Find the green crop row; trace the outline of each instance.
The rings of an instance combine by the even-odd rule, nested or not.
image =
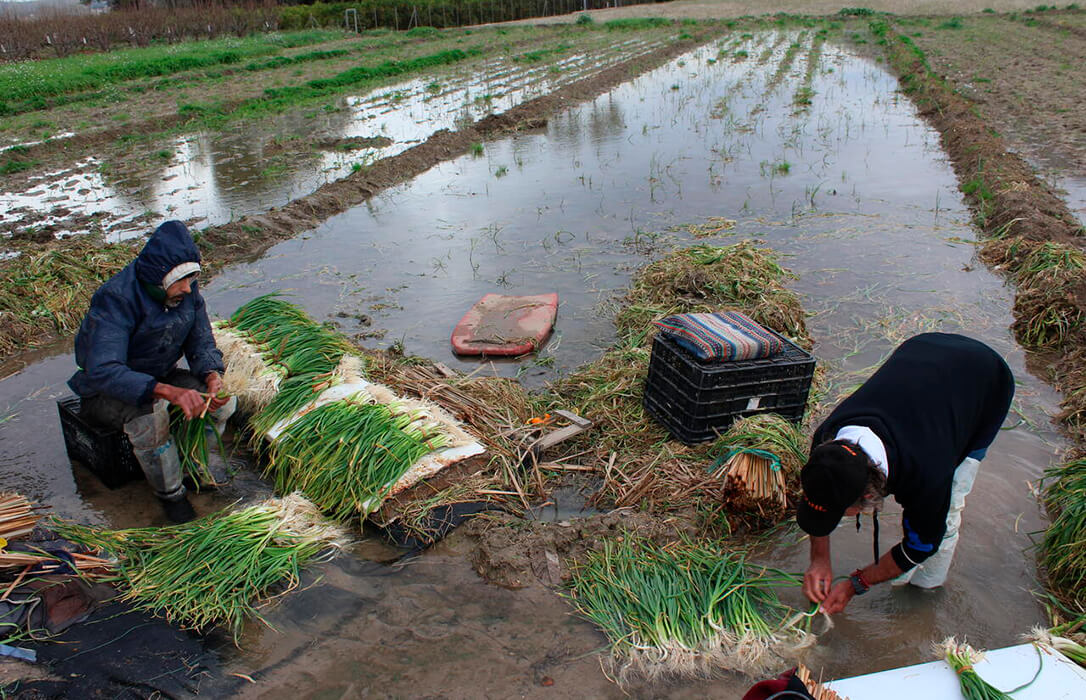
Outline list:
[[[289,47],[325,42],[343,36],[338,32],[308,30],[285,36],[273,34],[195,42],[130,49],[101,54],[80,54],[64,58],[0,65],[0,95],[12,103],[26,102],[17,109],[9,106],[8,112],[46,108],[48,98],[74,92],[96,89],[117,82],[138,78],[160,76],[198,68],[235,64],[245,60],[277,53]]]

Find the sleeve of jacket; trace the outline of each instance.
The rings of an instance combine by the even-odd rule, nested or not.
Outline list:
[[[93,298],[83,327],[87,351],[82,369],[85,373],[88,385],[95,391],[133,405],[144,405],[151,402],[156,381],[151,375],[132,370],[127,364],[130,338],[137,322],[135,310],[130,302],[112,293],[99,293]]]
[[[891,556],[902,571],[908,571],[934,554],[939,549],[946,531],[946,523],[949,501],[944,504],[934,503],[930,507],[918,508],[906,507],[902,516],[903,540],[891,549]]]
[[[191,373],[202,381],[212,371],[218,372],[221,376],[225,369],[221,351],[217,348],[206,309],[205,303],[197,288],[192,293],[195,317],[192,328],[184,343],[184,351]]]

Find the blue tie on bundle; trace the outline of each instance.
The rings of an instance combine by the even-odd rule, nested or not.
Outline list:
[[[743,313],[729,311],[716,313],[691,313],[672,316],[653,322],[660,330],[702,361],[728,361],[767,358],[783,351],[783,342],[780,337],[756,323]]]

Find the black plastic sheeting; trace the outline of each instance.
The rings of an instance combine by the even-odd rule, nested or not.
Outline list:
[[[412,555],[420,552],[441,540],[466,520],[473,516],[487,511],[502,510],[501,506],[483,501],[437,506],[428,512],[424,523],[419,528],[406,529],[398,520],[380,529],[388,541],[398,547],[408,550],[406,555]]]
[[[45,642],[22,641],[17,645],[37,652],[37,665],[50,672],[52,679],[21,682],[0,689],[0,696],[30,700],[61,698],[116,698],[120,699],[214,697],[225,697],[235,693],[248,682],[224,672],[224,659],[217,650],[233,648],[233,640],[219,630],[206,635],[186,632],[148,613],[133,610],[125,603],[113,602],[104,604],[87,619]],[[485,511],[501,509],[493,503],[470,502],[432,508],[419,531],[407,529],[397,523],[381,529],[386,539],[406,551],[399,559],[411,557],[439,541],[467,519]],[[330,594],[335,602],[326,613],[339,618],[348,610],[355,610],[366,601],[331,586],[305,587],[286,599],[279,614],[306,626],[313,625],[314,605],[310,595],[319,595],[323,603],[318,609],[328,608]],[[364,569],[370,575],[394,575],[394,569],[371,562],[337,561],[337,566]]]
[[[213,649],[233,642],[214,634],[204,637],[190,634],[146,613],[134,611],[121,603],[110,603],[97,610],[87,621],[73,626],[48,642],[19,644],[37,651],[38,665],[44,666],[58,680],[40,680],[16,684],[4,689],[5,696],[30,700],[61,698],[185,698],[199,695],[226,696],[236,691],[245,680],[224,676],[219,658]]]

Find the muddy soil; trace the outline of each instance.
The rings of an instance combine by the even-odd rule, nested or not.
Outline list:
[[[660,544],[674,541],[683,536],[695,537],[698,529],[688,517],[675,516],[664,519],[645,513],[629,510],[619,510],[584,518],[573,518],[550,522],[520,518],[504,514],[487,515],[474,518],[464,527],[464,535],[477,541],[470,557],[474,568],[485,581],[516,590],[535,583],[557,588],[570,580],[570,572],[589,553],[599,548],[605,540],[620,541],[628,535],[644,538]]]
[[[975,14],[989,8],[1002,12],[1035,8],[1037,3],[1026,0],[873,0],[849,4],[840,0],[776,0],[772,2],[757,2],[738,0],[676,0],[672,2],[626,6],[587,12],[598,22],[612,19],[661,16],[659,17],[702,19],[747,17],[781,13],[800,15],[834,15],[844,8],[864,8],[879,12],[901,15],[944,15]],[[582,13],[573,13],[569,15],[522,21],[526,23],[574,22]]]
[[[1086,83],[1082,79],[1082,66],[1086,64],[1086,35],[1061,29],[1057,23],[1059,17],[1078,18],[1086,15],[1080,12],[1038,14],[1045,22],[1031,22],[1022,15],[1016,21],[1007,16],[980,16],[961,19],[962,29],[942,29],[945,20],[901,20],[900,25],[926,54],[933,69],[978,107],[981,118],[1003,138],[1008,148],[1020,154],[1041,171],[1041,178],[1058,190],[1066,183],[1072,198],[1069,203],[1081,223],[1086,221]]]
[[[486,583],[468,565],[466,555],[472,543],[458,533],[426,554],[392,569],[342,557],[322,571],[322,584],[286,598],[276,616],[277,631],[258,631],[245,645],[264,652],[237,653],[233,669],[252,677],[255,682],[242,684],[233,697],[266,700],[389,698],[401,697],[462,699],[493,698],[668,698],[742,697],[751,681],[733,673],[711,681],[636,683],[622,690],[602,673],[599,654],[607,641],[593,626],[573,615],[569,603],[541,584],[512,591]]]

